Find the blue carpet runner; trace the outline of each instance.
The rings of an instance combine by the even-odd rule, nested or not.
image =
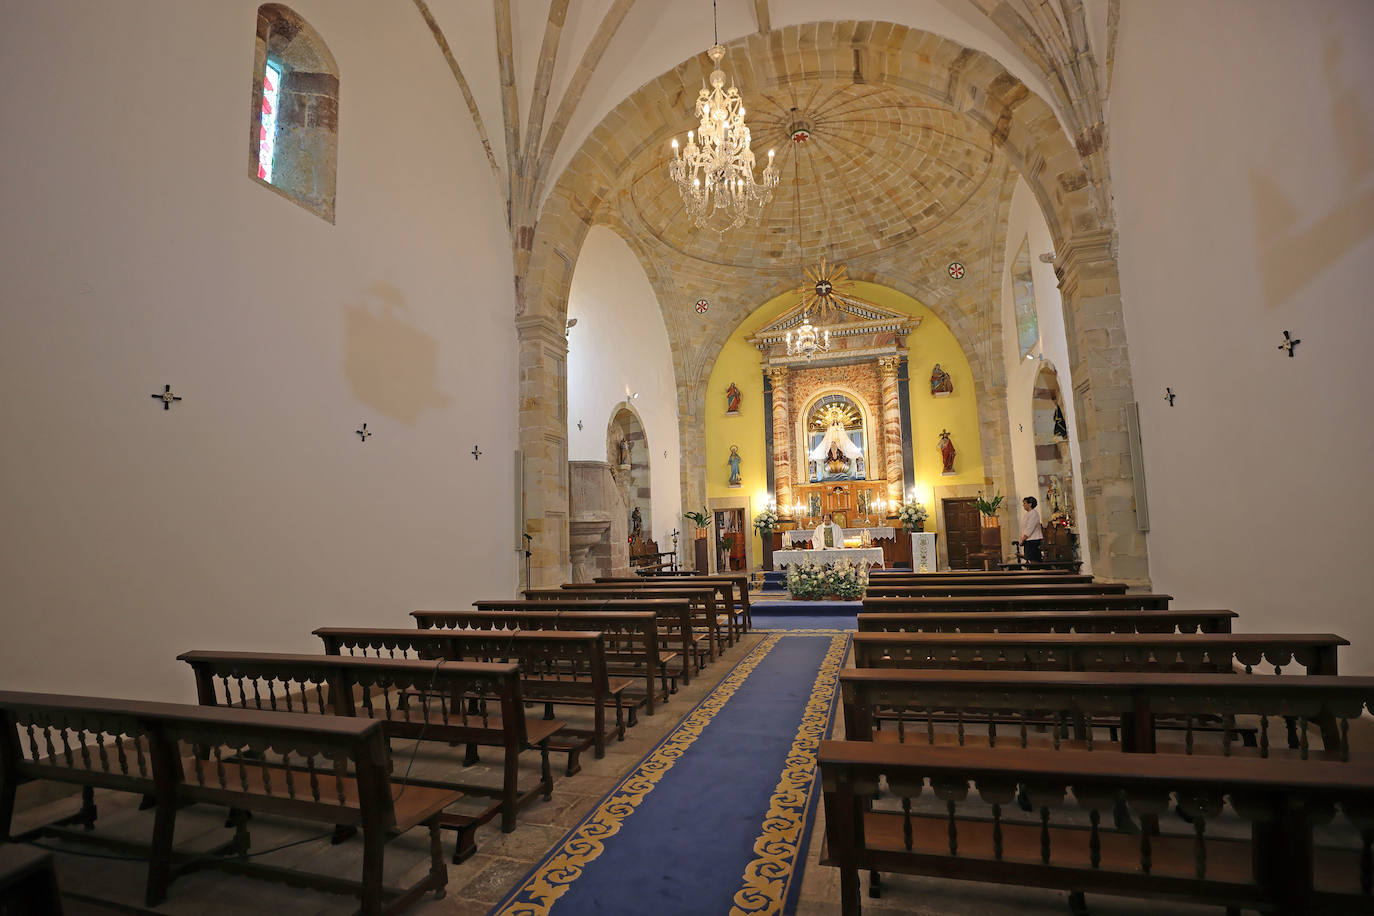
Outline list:
[[[808,832],[817,799],[816,748],[828,731],[834,713],[836,685],[848,646],[848,636],[774,634],[768,634],[600,804],[491,912],[492,916],[647,916],[733,916],[791,913],[799,889]]]

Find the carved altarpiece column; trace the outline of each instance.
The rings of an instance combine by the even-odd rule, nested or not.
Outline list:
[[[769,366],[765,370],[772,387],[772,428],[774,432],[773,453],[775,502],[780,507],[788,507],[792,504],[791,441],[791,426],[789,389],[790,373],[787,366]]]
[[[887,500],[894,505],[900,505],[903,500],[903,473],[900,401],[898,379],[901,356],[886,356],[877,359],[881,384],[881,414],[883,445],[887,483]]]

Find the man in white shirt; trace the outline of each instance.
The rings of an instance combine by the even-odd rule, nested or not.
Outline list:
[[[1025,561],[1033,563],[1043,563],[1043,531],[1037,498],[1030,496],[1023,499],[1022,505],[1026,512],[1021,528],[1021,542],[1022,550]]]
[[[843,547],[843,531],[838,524],[834,523],[831,513],[826,513],[824,520],[817,528],[813,540],[813,549],[832,548],[838,548]]]

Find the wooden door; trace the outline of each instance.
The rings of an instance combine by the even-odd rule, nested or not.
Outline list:
[[[949,498],[941,500],[944,532],[950,569],[966,569],[973,568],[968,558],[969,552],[978,552],[982,549],[980,539],[980,520],[975,497]]]

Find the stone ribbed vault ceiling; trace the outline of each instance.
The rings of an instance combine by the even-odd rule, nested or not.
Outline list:
[[[798,262],[798,204],[800,211],[802,257],[809,263],[823,254],[839,262],[879,252],[933,233],[977,193],[991,174],[993,154],[987,131],[961,115],[896,88],[824,79],[789,81],[776,90],[742,90],[758,163],[766,163],[768,149],[776,149],[780,183],[760,222],[723,233],[693,228],[686,220],[679,190],[666,176],[670,151],[661,143],[643,150],[628,190],[634,211],[643,227],[664,246],[682,255],[732,267],[775,267]],[[809,136],[803,143],[792,140],[794,124],[806,125]],[[683,132],[692,125],[684,118]]]

